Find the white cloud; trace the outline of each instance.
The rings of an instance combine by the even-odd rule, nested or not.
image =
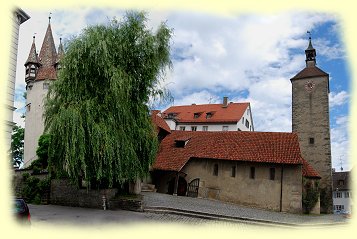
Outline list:
[[[329,97],[330,108],[331,107],[340,106],[346,103],[347,103],[349,96],[347,92],[345,91],[341,91],[337,93],[335,92],[330,92]]]
[[[348,122],[349,124],[348,116],[341,116],[336,119],[336,127],[335,127],[331,129],[331,153],[333,161],[333,167],[336,168],[336,171],[339,171],[341,166],[341,160],[342,162],[342,166],[344,170],[350,170],[352,165],[352,162],[350,162],[351,156],[349,148],[349,140],[348,129],[349,127]]]
[[[221,95],[229,95],[234,102],[247,101],[251,102],[255,130],[260,131],[291,131],[291,85],[289,80],[305,66],[305,59],[304,50],[307,46],[307,30],[312,30],[313,44],[317,51],[317,57],[324,57],[331,59],[343,57],[344,53],[340,45],[315,36],[313,29],[325,22],[338,20],[336,16],[332,14],[309,12],[289,12],[273,15],[244,15],[225,17],[193,12],[175,12],[158,11],[149,13],[149,27],[154,28],[162,21],[167,20],[167,25],[173,29],[172,47],[173,61],[173,71],[168,74],[166,87],[172,92],[175,99],[175,105],[196,103],[197,104],[208,103],[211,98],[211,103],[221,103]],[[123,11],[119,9],[77,9],[52,12],[52,28],[57,47],[59,42],[59,37],[65,38],[79,33],[89,23],[105,23],[114,16],[120,17]],[[19,44],[17,86],[24,83],[24,64],[31,46],[33,33],[37,32],[36,39],[37,49],[40,49],[48,21],[48,12],[41,12],[27,11],[32,18],[21,26]],[[344,118],[339,118],[337,128],[331,129],[333,154],[334,159],[339,158],[339,154],[346,150],[348,139],[340,127]],[[344,105],[348,99],[347,91],[330,92],[330,107]],[[332,30],[337,31],[340,25],[336,24]],[[340,137],[347,141],[339,141]],[[246,92],[242,97],[241,92]]]

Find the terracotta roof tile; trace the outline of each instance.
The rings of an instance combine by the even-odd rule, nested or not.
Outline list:
[[[39,64],[39,61],[36,50],[35,41],[32,42],[34,43],[32,43],[29,55],[25,63],[25,67],[28,63],[34,63]]]
[[[43,66],[39,68],[38,73],[36,77],[36,80],[57,79],[57,77],[56,70],[54,66],[50,66],[46,67]]]
[[[155,162],[153,168],[157,170],[167,170],[180,171],[190,158],[204,158],[241,161],[286,164],[302,164],[302,160],[297,135],[294,133],[256,132],[233,131],[225,132],[190,131],[172,131],[170,135],[166,136],[161,143],[159,151]],[[176,147],[175,140],[180,139],[186,139],[191,138],[184,148]]]
[[[161,130],[160,129],[164,130],[169,133],[171,133],[171,131],[169,127],[164,119],[158,115],[161,112],[158,110],[152,110],[151,113],[151,119],[154,124],[157,128],[157,131]]]
[[[188,123],[192,122],[193,123],[206,123],[215,122],[213,123],[222,122],[238,122],[241,118],[245,111],[249,105],[249,103],[229,103],[227,107],[223,107],[222,108],[223,104],[213,104],[193,105],[177,106],[173,106],[169,108],[163,112],[163,117],[167,117],[169,113],[175,113],[178,115],[174,118],[177,122]],[[206,113],[210,112],[212,113],[212,118],[206,118]],[[199,116],[196,119],[193,115],[197,112]]]
[[[303,164],[302,169],[302,174],[304,177],[311,178],[321,178],[321,177],[317,171],[304,159],[302,159]]]
[[[293,80],[307,78],[313,77],[324,76],[328,76],[328,74],[317,67],[315,66],[310,66],[312,67],[307,67],[302,70],[292,78],[290,79]]]

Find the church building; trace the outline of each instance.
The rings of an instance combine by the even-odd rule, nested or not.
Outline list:
[[[35,42],[35,37],[33,37],[33,41],[28,58],[24,64],[26,68],[25,74],[26,90],[26,113],[25,128],[24,151],[24,166],[25,168],[29,166],[33,160],[37,159],[36,152],[39,137],[43,134],[44,128],[44,121],[43,117],[44,109],[44,98],[46,97],[49,85],[52,81],[57,79],[57,71],[61,68],[60,64],[60,60],[64,53],[63,46],[61,41],[57,53],[52,33],[51,25],[50,21],[51,17],[49,17],[49,22],[39,55],[38,55]]]

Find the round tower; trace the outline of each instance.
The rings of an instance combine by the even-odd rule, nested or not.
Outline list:
[[[43,134],[44,128],[43,112],[44,100],[47,94],[48,88],[51,81],[57,79],[57,66],[59,62],[53,38],[50,20],[49,16],[49,22],[39,55],[36,53],[35,37],[34,36],[29,56],[25,64],[26,70],[25,76],[26,88],[26,112],[25,127],[24,150],[24,166],[25,168],[29,166],[33,160],[37,159],[36,152],[38,145],[38,139]]]

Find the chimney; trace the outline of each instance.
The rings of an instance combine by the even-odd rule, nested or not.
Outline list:
[[[228,97],[224,96],[223,99],[223,103],[222,107],[225,108],[229,105],[227,104],[228,100]]]

